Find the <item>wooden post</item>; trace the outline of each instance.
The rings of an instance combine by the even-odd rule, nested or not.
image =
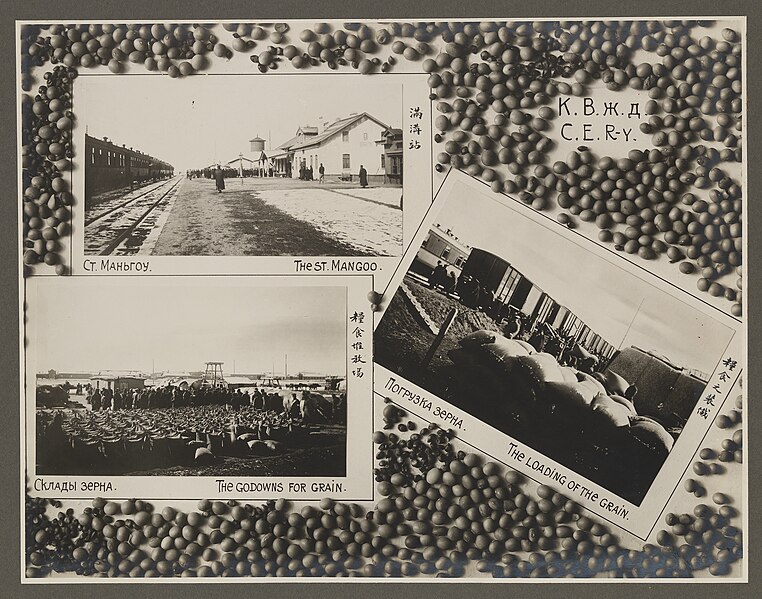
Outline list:
[[[427,352],[427,353],[422,362],[422,368],[427,369],[435,353],[439,347],[451,325],[458,313],[457,308],[453,307],[450,310],[445,319],[440,327],[439,331]]]

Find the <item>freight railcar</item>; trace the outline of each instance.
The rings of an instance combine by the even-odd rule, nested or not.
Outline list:
[[[86,158],[85,177],[85,193],[87,202],[96,194],[122,188],[131,188],[150,182],[172,177],[174,173],[174,167],[170,164],[134,149],[115,144],[106,137],[99,139],[86,134],[85,139],[85,154]]]

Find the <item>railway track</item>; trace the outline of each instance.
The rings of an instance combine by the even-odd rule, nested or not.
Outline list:
[[[175,177],[124,201],[116,201],[115,205],[86,220],[85,225],[85,254],[90,255],[136,255],[170,204],[184,177]]]
[[[101,203],[87,211],[85,219],[85,227],[132,203],[138,200],[142,197],[161,187],[168,182],[164,180],[157,183],[149,184],[147,189],[139,190],[140,192],[124,201],[124,196]],[[125,196],[130,196],[134,192],[130,192]]]

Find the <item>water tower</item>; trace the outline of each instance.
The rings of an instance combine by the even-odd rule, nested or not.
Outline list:
[[[265,147],[265,140],[261,138],[258,135],[254,138],[249,140],[250,144],[250,151],[255,154],[259,153],[263,151]]]

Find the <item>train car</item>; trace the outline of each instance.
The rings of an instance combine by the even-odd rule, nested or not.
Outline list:
[[[94,195],[108,191],[124,188],[133,188],[149,182],[170,178],[174,175],[174,168],[171,164],[153,157],[138,150],[115,144],[106,137],[99,139],[86,134],[85,139],[85,154],[86,158],[85,177],[85,191],[86,201],[90,200]]]

